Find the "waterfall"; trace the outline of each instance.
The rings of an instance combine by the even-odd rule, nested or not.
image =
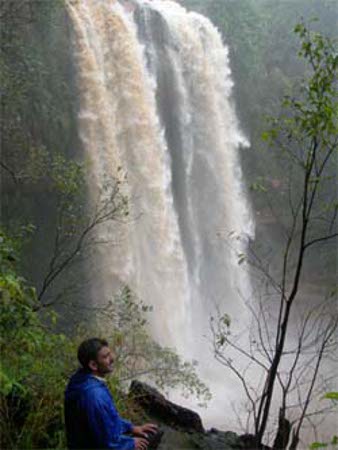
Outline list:
[[[127,178],[125,189],[128,194],[132,219],[128,223],[104,229],[105,237],[113,243],[98,256],[95,266],[96,285],[102,285],[101,296],[108,296],[119,283],[127,283],[140,298],[155,307],[151,326],[153,335],[160,343],[174,348],[186,358],[199,360],[201,375],[207,383],[223,377],[215,374],[212,354],[207,339],[210,315],[218,308],[230,315],[235,322],[243,317],[243,298],[249,295],[250,284],[247,273],[238,263],[239,256],[245,253],[246,240],[253,236],[253,222],[243,186],[238,151],[239,147],[248,145],[239,128],[231,99],[232,83],[227,50],[218,32],[208,19],[196,13],[190,13],[176,2],[164,0],[138,0],[118,2],[113,0],[70,0],[67,5],[74,35],[74,55],[77,67],[80,98],[79,131],[91,172],[89,184],[92,195],[99,191],[106,182],[121,176],[121,167]]]

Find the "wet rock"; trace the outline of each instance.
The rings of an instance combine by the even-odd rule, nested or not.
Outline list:
[[[155,389],[144,383],[137,381],[133,381],[130,388],[130,394],[138,405],[148,414],[166,425],[167,425],[176,429],[181,429],[187,432],[204,432],[204,430],[201,419],[197,413],[169,401]]]
[[[130,395],[135,403],[143,410],[148,419],[158,424],[163,433],[161,441],[150,449],[165,450],[224,450],[249,449],[253,441],[251,435],[246,435],[240,438],[236,433],[229,431],[225,432],[213,428],[205,432],[201,419],[197,413],[167,400],[166,398],[155,389],[144,383],[134,381],[131,386],[130,391]]]

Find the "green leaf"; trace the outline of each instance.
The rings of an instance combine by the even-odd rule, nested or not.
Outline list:
[[[3,370],[4,369],[0,368],[0,393],[5,396],[9,395],[12,390],[13,386],[13,382],[7,375]]]
[[[313,443],[309,446],[310,450],[318,449],[320,448],[324,448],[328,447],[328,444],[326,443],[319,442],[315,442]]]
[[[338,400],[338,392],[329,392],[325,394],[323,398],[325,399]]]
[[[266,131],[264,132],[263,132],[261,136],[262,140],[266,142],[270,140],[271,136],[272,135],[268,132]]]

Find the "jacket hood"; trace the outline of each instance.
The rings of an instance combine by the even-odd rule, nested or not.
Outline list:
[[[80,369],[72,375],[67,386],[65,394],[66,398],[70,396],[76,395],[77,393],[81,393],[90,389],[99,388],[105,387],[105,383],[94,376],[88,371],[84,369]]]

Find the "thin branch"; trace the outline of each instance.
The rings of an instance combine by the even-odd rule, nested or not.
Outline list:
[[[7,166],[3,161],[0,161],[0,165],[5,171],[9,173],[15,184],[18,184],[18,180],[17,176],[14,171]]]
[[[307,249],[313,245],[318,244],[316,243],[328,241],[334,238],[338,237],[338,232],[330,235],[321,237],[322,238],[317,238],[307,242],[304,246],[304,249]]]

